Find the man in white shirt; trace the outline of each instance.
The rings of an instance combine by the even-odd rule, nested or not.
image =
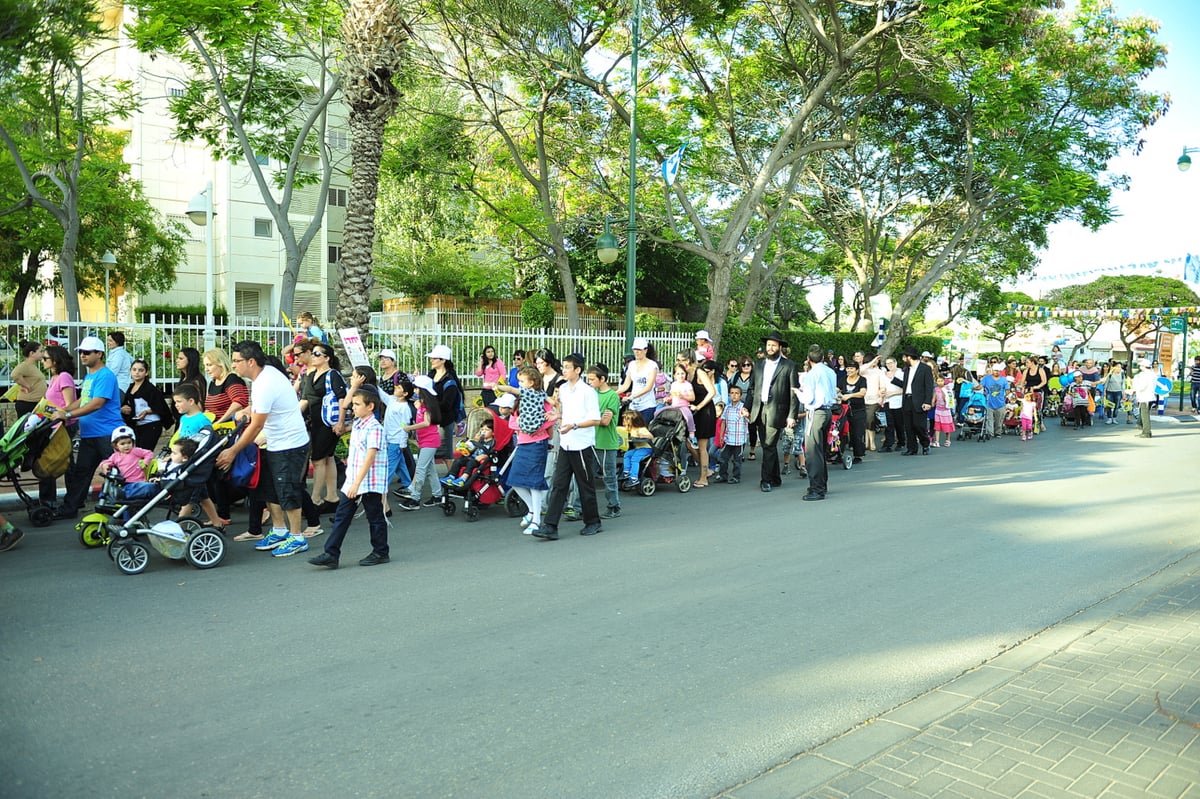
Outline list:
[[[1139,362],[1140,370],[1132,381],[1132,390],[1140,411],[1140,428],[1139,437],[1151,438],[1151,407],[1158,398],[1155,391],[1158,376],[1149,359],[1144,359]]]
[[[811,366],[803,382],[800,399],[807,412],[808,424],[805,436],[805,454],[809,477],[809,489],[803,501],[818,501],[826,498],[828,472],[826,457],[826,443],[831,420],[832,405],[837,401],[838,392],[836,374],[822,359],[822,353],[819,345],[811,345],[807,356]]]
[[[265,355],[257,342],[245,341],[233,346],[232,357],[234,370],[241,378],[251,380],[250,409],[238,413],[239,419],[248,417],[249,421],[240,437],[217,456],[214,462],[218,469],[229,469],[237,453],[254,442],[260,432],[266,432],[266,449],[258,455],[262,460],[258,486],[251,491],[268,505],[272,522],[272,531],[254,546],[261,551],[271,551],[274,557],[287,557],[308,550],[307,539],[301,534],[302,506],[309,451],[309,436],[294,388],[284,373],[267,364]]]
[[[562,373],[566,382],[557,387],[556,396],[560,406],[560,448],[555,463],[547,506],[543,512],[543,522],[532,535],[543,540],[559,540],[557,525],[567,499],[573,476],[579,493],[584,524],[580,534],[590,536],[602,531],[594,481],[598,472],[595,450],[595,428],[602,422],[597,392],[582,377],[585,363],[582,354],[570,354],[562,360]]]

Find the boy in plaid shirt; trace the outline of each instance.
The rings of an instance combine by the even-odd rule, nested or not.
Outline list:
[[[389,562],[390,557],[387,536],[387,523],[383,509],[383,497],[389,482],[388,460],[383,427],[376,417],[376,410],[382,406],[382,399],[373,387],[364,387],[352,392],[351,409],[354,417],[347,459],[346,478],[341,489],[341,496],[334,518],[333,529],[325,544],[324,553],[308,560],[313,565],[334,569],[338,567],[340,549],[361,497],[369,527],[372,552],[358,563],[363,566],[371,566]]]
[[[741,387],[729,386],[729,402],[726,406],[722,415],[725,427],[724,445],[720,451],[718,473],[714,481],[735,484],[740,482],[742,461],[744,447],[748,440],[749,429],[747,419],[748,413],[743,405]]]

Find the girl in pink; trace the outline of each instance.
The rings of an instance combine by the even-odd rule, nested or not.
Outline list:
[[[1037,407],[1037,392],[1031,391],[1027,391],[1024,395],[1021,403],[1020,416],[1021,437],[1023,441],[1032,440],[1034,427],[1036,421]]]
[[[431,378],[426,375],[417,375],[412,381],[415,388],[414,403],[416,409],[413,423],[404,428],[417,439],[419,450],[412,481],[408,489],[408,497],[401,499],[399,505],[402,510],[412,511],[422,507],[433,507],[441,504],[443,492],[434,461],[436,452],[441,442],[441,418],[436,389]],[[422,503],[421,498],[425,484],[431,489],[431,497]]]
[[[154,453],[148,450],[136,447],[134,443],[135,435],[133,429],[127,426],[119,426],[110,434],[114,453],[100,464],[101,471],[106,473],[111,467],[115,466],[126,483],[146,481],[145,466],[154,459]]]
[[[673,380],[670,390],[670,407],[681,411],[685,418],[689,435],[694,435],[695,431],[694,420],[690,406],[695,398],[694,387],[688,379],[688,371],[685,365],[677,364],[673,371]]]
[[[946,448],[951,446],[951,434],[956,430],[953,415],[953,409],[950,404],[950,392],[953,381],[949,377],[943,385],[935,385],[934,400],[934,439],[931,446],[938,447],[942,432],[946,434],[945,443]]]
[[[505,363],[498,356],[495,349],[492,345],[486,345],[475,370],[475,375],[482,378],[482,384],[481,397],[485,406],[495,403],[495,386],[503,379],[507,379],[508,372]]]

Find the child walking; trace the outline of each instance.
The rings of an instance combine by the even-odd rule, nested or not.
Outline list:
[[[681,411],[685,418],[689,436],[694,436],[695,432],[694,418],[690,407],[695,398],[694,387],[688,379],[688,370],[683,364],[677,364],[673,371],[673,381],[670,388],[670,407]]]
[[[1032,439],[1037,415],[1037,401],[1036,392],[1031,391],[1027,391],[1022,400],[1020,412],[1021,440],[1026,441]]]
[[[518,387],[497,385],[497,391],[518,395],[517,410],[512,416],[516,421],[516,448],[509,471],[507,482],[524,501],[528,509],[520,524],[525,534],[532,535],[540,530],[543,506],[549,489],[545,476],[549,440],[556,421],[547,396],[541,389],[543,383],[541,374],[535,366],[524,366],[517,373]]]
[[[945,433],[945,447],[951,447],[951,436],[955,431],[954,415],[952,406],[953,398],[951,392],[953,382],[952,378],[947,378],[942,385],[936,385],[934,393],[934,439],[931,446],[938,447],[943,433]]]
[[[415,405],[414,423],[406,427],[408,433],[416,435],[419,451],[412,481],[409,487],[409,497],[400,499],[400,509],[411,511],[424,507],[435,507],[441,504],[443,492],[441,483],[438,479],[435,461],[436,453],[441,444],[441,417],[437,394],[432,378],[426,375],[419,375],[413,378]],[[431,498],[420,503],[423,490],[426,485],[430,486]]]
[[[408,449],[409,437],[408,426],[412,424],[414,419],[414,410],[410,399],[414,390],[413,383],[406,378],[399,378],[394,381],[392,395],[382,394],[386,409],[383,423],[389,470],[389,482],[395,478],[401,491],[406,491],[412,479],[408,461],[409,456]],[[385,511],[388,509],[385,496]]]
[[[729,390],[729,402],[726,406],[722,416],[725,426],[725,434],[724,445],[720,451],[718,471],[715,481],[736,484],[740,482],[743,450],[748,440],[749,430],[747,418],[748,414],[743,405],[741,387],[731,386]]]
[[[354,419],[347,458],[346,478],[341,488],[341,495],[334,518],[333,529],[325,544],[323,553],[308,560],[310,564],[331,569],[337,569],[341,552],[341,546],[361,499],[369,527],[372,552],[358,562],[360,566],[372,566],[389,562],[390,556],[387,533],[387,523],[383,508],[383,497],[387,490],[389,473],[383,428],[375,413],[382,405],[382,399],[374,388],[358,388],[352,393],[351,408]]]

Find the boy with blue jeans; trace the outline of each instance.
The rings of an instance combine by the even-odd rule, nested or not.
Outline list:
[[[732,386],[729,389],[729,402],[726,406],[722,415],[725,426],[724,445],[720,451],[718,472],[715,481],[736,484],[740,482],[743,450],[749,436],[749,429],[746,410],[742,401],[742,392],[740,387]]]
[[[617,461],[621,438],[617,428],[620,421],[620,400],[618,394],[608,383],[609,372],[605,364],[595,364],[587,370],[587,381],[597,391],[601,418],[600,424],[596,429],[596,439],[595,448],[597,457],[603,471],[607,509],[600,514],[604,518],[614,518],[620,516],[620,498],[618,490],[618,478]]]

